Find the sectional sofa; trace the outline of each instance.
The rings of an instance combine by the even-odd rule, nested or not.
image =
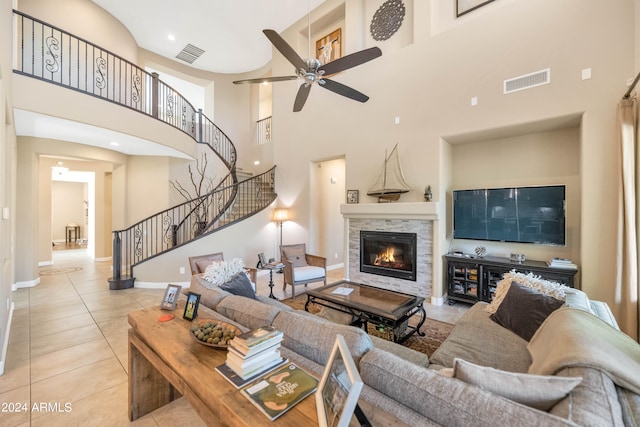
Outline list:
[[[332,322],[265,297],[251,298],[235,295],[211,285],[200,274],[192,275],[190,291],[201,293],[201,303],[212,309],[222,318],[246,330],[269,324],[284,332],[282,353],[301,366],[320,377],[333,345],[337,333],[344,336],[364,382],[359,404],[373,425],[446,426],[485,426],[508,425],[531,426],[605,426],[640,425],[640,398],[634,384],[617,385],[599,368],[576,366],[563,368],[554,375],[531,375],[526,372],[534,362],[527,348],[529,343],[491,319],[484,302],[473,306],[456,325],[450,336],[429,360],[426,355],[394,343],[367,335],[362,329]],[[506,394],[482,383],[495,378],[502,385],[515,382],[517,386],[507,386]],[[514,401],[508,393],[514,389],[534,392],[533,402],[516,395]],[[616,328],[589,314],[608,328],[621,334]],[[610,312],[603,310],[602,317],[610,316]],[[637,350],[631,345],[632,358]],[[551,396],[546,395],[546,388],[550,388]],[[564,311],[579,310],[567,307]]]

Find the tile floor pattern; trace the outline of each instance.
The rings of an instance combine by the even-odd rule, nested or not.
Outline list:
[[[129,422],[127,412],[128,385],[127,312],[159,304],[165,289],[134,289],[115,291],[108,290],[107,278],[110,274],[110,262],[93,262],[83,249],[53,252],[54,265],[41,268],[41,283],[33,288],[16,290],[12,295],[15,306],[4,375],[0,376],[0,426],[153,426],[187,425],[191,427],[204,426],[202,420],[184,399],[179,399],[134,422]],[[438,307],[425,305],[428,317],[451,323],[455,322],[469,306],[457,304],[453,306]],[[269,295],[269,275],[261,275],[258,279],[258,294]],[[282,287],[282,274],[274,274],[274,295],[281,299],[285,296]],[[344,271],[340,269],[328,272],[329,283],[341,279]],[[304,287],[298,286],[297,293],[304,292]]]

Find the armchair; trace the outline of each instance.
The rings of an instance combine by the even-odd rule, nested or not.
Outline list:
[[[222,252],[211,254],[196,256],[189,257],[189,262],[191,270],[192,275],[202,273],[206,271],[207,266],[214,262],[224,261],[224,257]],[[257,269],[248,267],[244,269],[246,269],[249,275],[250,280],[254,285],[257,284]]]
[[[306,285],[310,283],[321,281],[326,285],[326,258],[306,253],[306,244],[296,244],[292,245],[280,245],[281,257],[281,261],[284,265],[283,274],[284,272],[283,290],[285,290],[288,283],[292,288],[292,298],[295,298],[295,286],[302,284]]]

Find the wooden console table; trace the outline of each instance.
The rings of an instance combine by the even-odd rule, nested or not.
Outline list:
[[[171,312],[155,307],[129,313],[128,320],[131,326],[129,332],[129,419],[133,421],[182,396],[184,396],[208,426],[243,426],[252,427],[260,425],[289,426],[305,426],[318,425],[315,398],[309,396],[272,423],[225,379],[214,369],[226,360],[226,350],[211,348],[200,344],[190,337],[190,323],[182,318],[185,302],[182,298],[173,312],[176,316],[172,321],[158,322],[160,316]],[[211,310],[200,305],[198,317],[211,317]]]

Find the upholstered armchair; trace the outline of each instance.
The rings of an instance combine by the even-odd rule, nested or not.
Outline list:
[[[293,245],[283,245],[280,247],[281,255],[281,261],[284,265],[283,271],[284,275],[283,290],[285,290],[288,283],[292,288],[292,298],[295,298],[295,285],[312,283],[322,281],[326,286],[326,258],[306,253],[306,244],[295,244]]]
[[[209,265],[214,262],[224,261],[224,257],[222,252],[218,253],[215,253],[204,255],[189,257],[189,262],[191,270],[192,275],[202,273],[204,273]],[[248,267],[246,269],[249,275],[250,280],[254,285],[257,284],[257,269]]]

